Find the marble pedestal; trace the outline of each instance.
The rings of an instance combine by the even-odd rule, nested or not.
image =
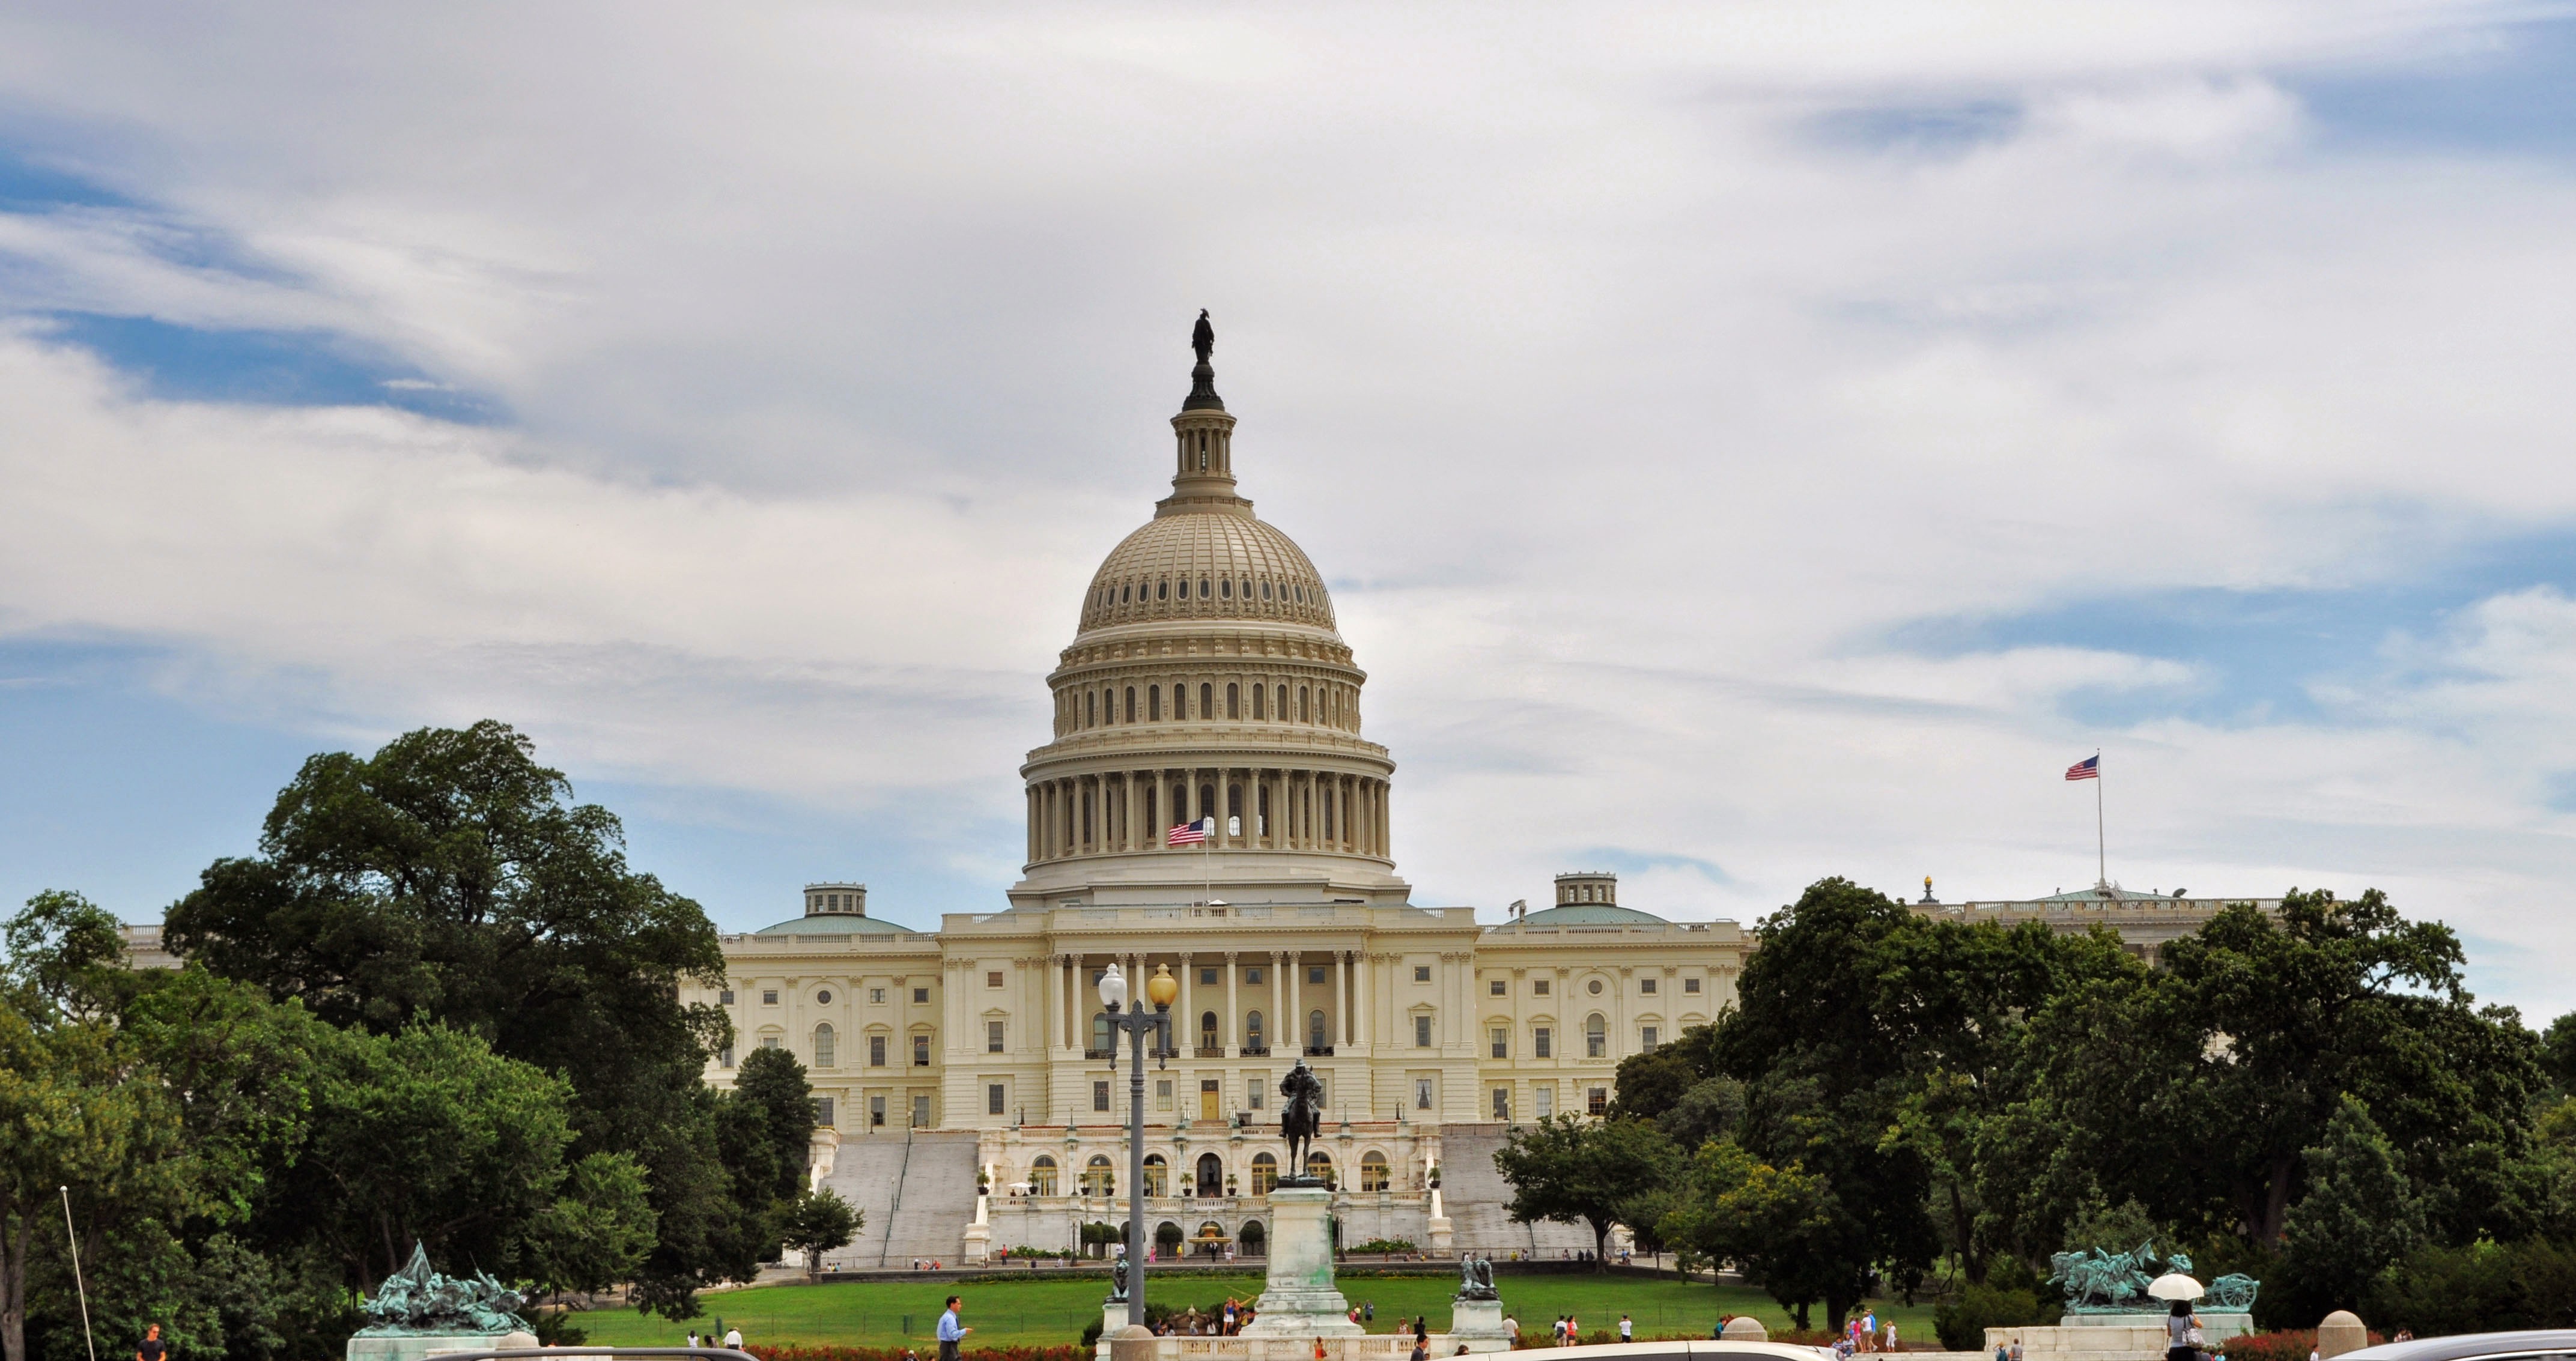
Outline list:
[[[1271,1219],[1266,1287],[1256,1302],[1257,1318],[1242,1332],[1246,1336],[1338,1337],[1363,1334],[1364,1330],[1348,1318],[1349,1305],[1336,1286],[1329,1223],[1330,1191],[1320,1186],[1282,1186],[1273,1189],[1268,1196]]]
[[[1502,1305],[1499,1300],[1475,1300],[1453,1299],[1452,1325],[1447,1336],[1453,1353],[1459,1344],[1476,1353],[1511,1350],[1514,1338],[1504,1327]]]
[[[347,1361],[424,1361],[437,1353],[481,1350],[535,1348],[538,1340],[530,1333],[515,1332],[504,1334],[481,1334],[361,1335],[350,1337],[346,1349]]]

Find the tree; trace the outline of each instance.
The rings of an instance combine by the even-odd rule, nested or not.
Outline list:
[[[2346,1093],[2330,1119],[2322,1143],[2306,1150],[2308,1188],[2285,1222],[2286,1279],[2279,1288],[2297,1299],[2285,1302],[2294,1317],[2320,1316],[2329,1310],[2365,1308],[2369,1289],[2380,1273],[2423,1242],[2423,1213],[2393,1150],[2361,1099]]]
[[[709,1054],[730,1036],[720,1008],[679,1001],[683,983],[719,984],[725,969],[715,930],[698,905],[627,865],[619,820],[601,806],[575,803],[563,774],[539,764],[526,737],[489,720],[462,730],[424,729],[400,736],[369,757],[334,752],[309,758],[266,816],[256,857],[219,859],[168,916],[165,937],[176,951],[221,975],[251,982],[331,1023],[389,1035],[424,1019],[486,1039],[494,1051],[567,1078],[577,1159],[596,1153],[627,1153],[643,1168],[660,1231],[637,1284],[646,1307],[693,1311],[695,1287],[755,1270],[770,1187],[745,1195],[722,1162],[722,1102],[707,1100],[699,1077]]]
[[[828,1188],[797,1196],[780,1219],[784,1247],[805,1253],[809,1278],[819,1277],[823,1254],[849,1244],[863,1223],[863,1213],[853,1208]]]
[[[766,1182],[745,1175],[744,1194],[764,1193],[775,1199],[792,1199],[805,1189],[814,1112],[811,1088],[803,1065],[784,1048],[759,1048],[743,1056],[731,1095],[742,1108],[748,1125],[769,1155]],[[737,1165],[749,1170],[756,1164],[746,1149]]]
[[[1782,1169],[1763,1162],[1729,1139],[1706,1143],[1691,1162],[1688,1189],[1660,1227],[1661,1235],[1717,1262],[1730,1262],[1791,1312],[1800,1331],[1809,1327],[1811,1303],[1825,1299],[1833,1322],[1864,1293],[1869,1275],[1866,1259],[1857,1259],[1843,1238],[1854,1222],[1832,1203],[1832,1193],[1823,1181],[1793,1164]]]
[[[1549,1117],[1512,1133],[1494,1157],[1497,1169],[1513,1189],[1507,1212],[1515,1222],[1549,1221],[1587,1224],[1595,1235],[1595,1269],[1605,1269],[1607,1238],[1623,1207],[1672,1180],[1681,1168],[1678,1150],[1653,1125],[1637,1120],[1589,1120],[1569,1115]]]
[[[2576,1012],[2570,1012],[2555,1019],[2542,1034],[2539,1061],[2543,1074],[2561,1093],[2576,1094]]]

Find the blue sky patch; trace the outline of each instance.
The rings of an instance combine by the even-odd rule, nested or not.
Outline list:
[[[2428,56],[2363,72],[2283,73],[2281,83],[2302,99],[2328,147],[2362,150],[2465,150],[2562,156],[2576,151],[2576,21],[2555,20],[2497,28],[2493,45]]]
[[[388,406],[454,422],[485,424],[501,419],[498,404],[484,396],[447,385],[367,344],[324,331],[222,330],[184,326],[144,317],[62,312],[46,315],[55,337],[90,350],[115,368],[140,380],[150,396],[166,399],[295,406],[357,405]]]
[[[0,146],[0,210],[19,212],[64,208],[130,208],[139,206],[125,195],[35,158],[18,149]]]
[[[1978,146],[2007,140],[2021,128],[2025,113],[2019,103],[1999,100],[1973,100],[1948,103],[1890,105],[1836,110],[1806,118],[1799,128],[1808,140],[1827,147],[1882,153],[1941,156],[1962,154]]]

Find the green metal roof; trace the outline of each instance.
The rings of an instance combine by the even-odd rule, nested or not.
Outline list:
[[[1558,925],[1596,925],[1617,924],[1662,925],[1669,924],[1666,920],[1642,911],[1608,904],[1582,903],[1557,906],[1530,912],[1518,920],[1525,924]]]
[[[767,936],[810,935],[870,935],[919,934],[913,930],[894,923],[854,913],[821,913],[793,919],[760,929],[752,934]]]

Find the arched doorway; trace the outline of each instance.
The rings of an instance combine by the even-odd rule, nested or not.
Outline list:
[[[1266,1232],[1260,1221],[1252,1220],[1244,1223],[1236,1233],[1241,1256],[1266,1256]]]
[[[1144,1160],[1143,1172],[1145,1194],[1149,1197],[1169,1196],[1169,1166],[1162,1154],[1148,1154]]]
[[[1202,1154],[1197,1161],[1195,1175],[1195,1189],[1198,1196],[1204,1198],[1216,1197],[1223,1194],[1224,1173],[1221,1159],[1213,1153]]]

